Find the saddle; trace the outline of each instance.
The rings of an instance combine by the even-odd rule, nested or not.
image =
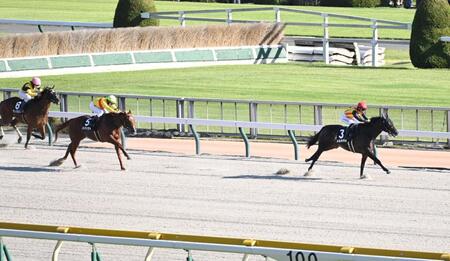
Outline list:
[[[357,124],[352,124],[347,127],[341,127],[338,132],[337,137],[337,143],[346,143],[351,142],[353,138],[356,134],[356,128]]]
[[[25,102],[25,101],[21,99],[22,100],[17,101],[15,105],[14,104],[13,113],[17,114],[21,114],[24,113],[24,109],[27,102]]]

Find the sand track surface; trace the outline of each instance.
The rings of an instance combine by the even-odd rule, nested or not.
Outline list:
[[[359,157],[348,161],[325,158],[317,163],[313,177],[303,177],[309,164],[292,160],[292,151],[287,150],[289,157],[267,157],[254,150],[255,157],[248,159],[243,156],[243,144],[239,144],[239,153],[235,155],[216,155],[204,144],[205,155],[196,156],[192,141],[188,153],[166,151],[155,145],[147,150],[136,145],[130,139],[128,145],[132,160],[125,160],[128,171],[120,171],[115,152],[111,147],[104,148],[95,143],[85,142],[76,155],[82,168],[74,169],[70,158],[60,167],[48,167],[49,162],[62,156],[68,143],[63,137],[53,148],[34,141],[31,149],[25,150],[22,145],[14,144],[0,148],[0,220],[10,222],[117,229],[246,238],[423,251],[450,252],[450,171],[400,168],[405,164],[394,164],[383,160],[393,173],[387,176],[378,166],[367,164],[366,171],[372,178],[368,180],[359,180]],[[14,260],[50,260],[55,241],[3,238]],[[148,249],[137,247],[98,245],[103,260],[143,260]],[[65,243],[60,252],[60,260],[90,260],[90,248],[89,244]],[[193,251],[194,260],[243,260],[241,255]],[[157,249],[152,260],[186,260],[185,251]],[[282,167],[291,172],[282,176],[274,174]],[[249,260],[265,260],[261,257],[252,256]],[[425,163],[427,155],[420,157]]]

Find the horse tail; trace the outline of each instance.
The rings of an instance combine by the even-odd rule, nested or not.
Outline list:
[[[309,149],[312,145],[316,144],[319,138],[319,136],[322,131],[321,129],[320,131],[313,136],[310,137],[307,143],[307,146],[305,146]]]
[[[72,120],[72,119],[69,120],[57,126],[54,132],[55,137],[54,142],[56,142],[58,137],[58,132],[64,129],[69,125]]]

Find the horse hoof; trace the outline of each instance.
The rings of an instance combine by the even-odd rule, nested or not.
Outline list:
[[[49,166],[58,166],[62,165],[62,163],[66,160],[62,159],[59,159],[55,160],[51,162],[50,162]]]
[[[81,165],[77,165],[76,164],[75,169],[81,168],[83,166]]]
[[[22,142],[22,138],[20,137],[17,142],[18,143],[20,144]]]
[[[388,170],[387,169],[386,174],[390,174],[391,172],[392,171]]]
[[[131,160],[131,157],[127,157],[127,160]]]
[[[0,137],[0,140],[2,140],[4,136],[2,134]]]
[[[371,179],[369,175],[364,175],[359,177],[361,178],[359,179],[367,179],[367,180]]]
[[[126,171],[126,168],[123,168],[122,166],[121,171]]]
[[[311,176],[313,175],[314,171],[312,170],[308,170],[310,171],[305,172],[304,176],[306,177]]]

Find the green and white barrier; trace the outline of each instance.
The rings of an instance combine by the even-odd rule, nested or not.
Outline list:
[[[85,70],[87,69],[107,67],[111,69],[115,66],[137,66],[145,68],[145,65],[156,67],[160,67],[163,65],[175,65],[183,66],[207,64],[208,65],[221,64],[252,63],[250,64],[287,62],[287,55],[286,48],[280,44],[273,46],[253,46],[231,47],[180,49],[156,50],[124,52],[95,53],[83,54],[36,57],[8,58],[0,59],[0,75],[5,73],[29,71],[49,71],[61,69],[76,69]]]

